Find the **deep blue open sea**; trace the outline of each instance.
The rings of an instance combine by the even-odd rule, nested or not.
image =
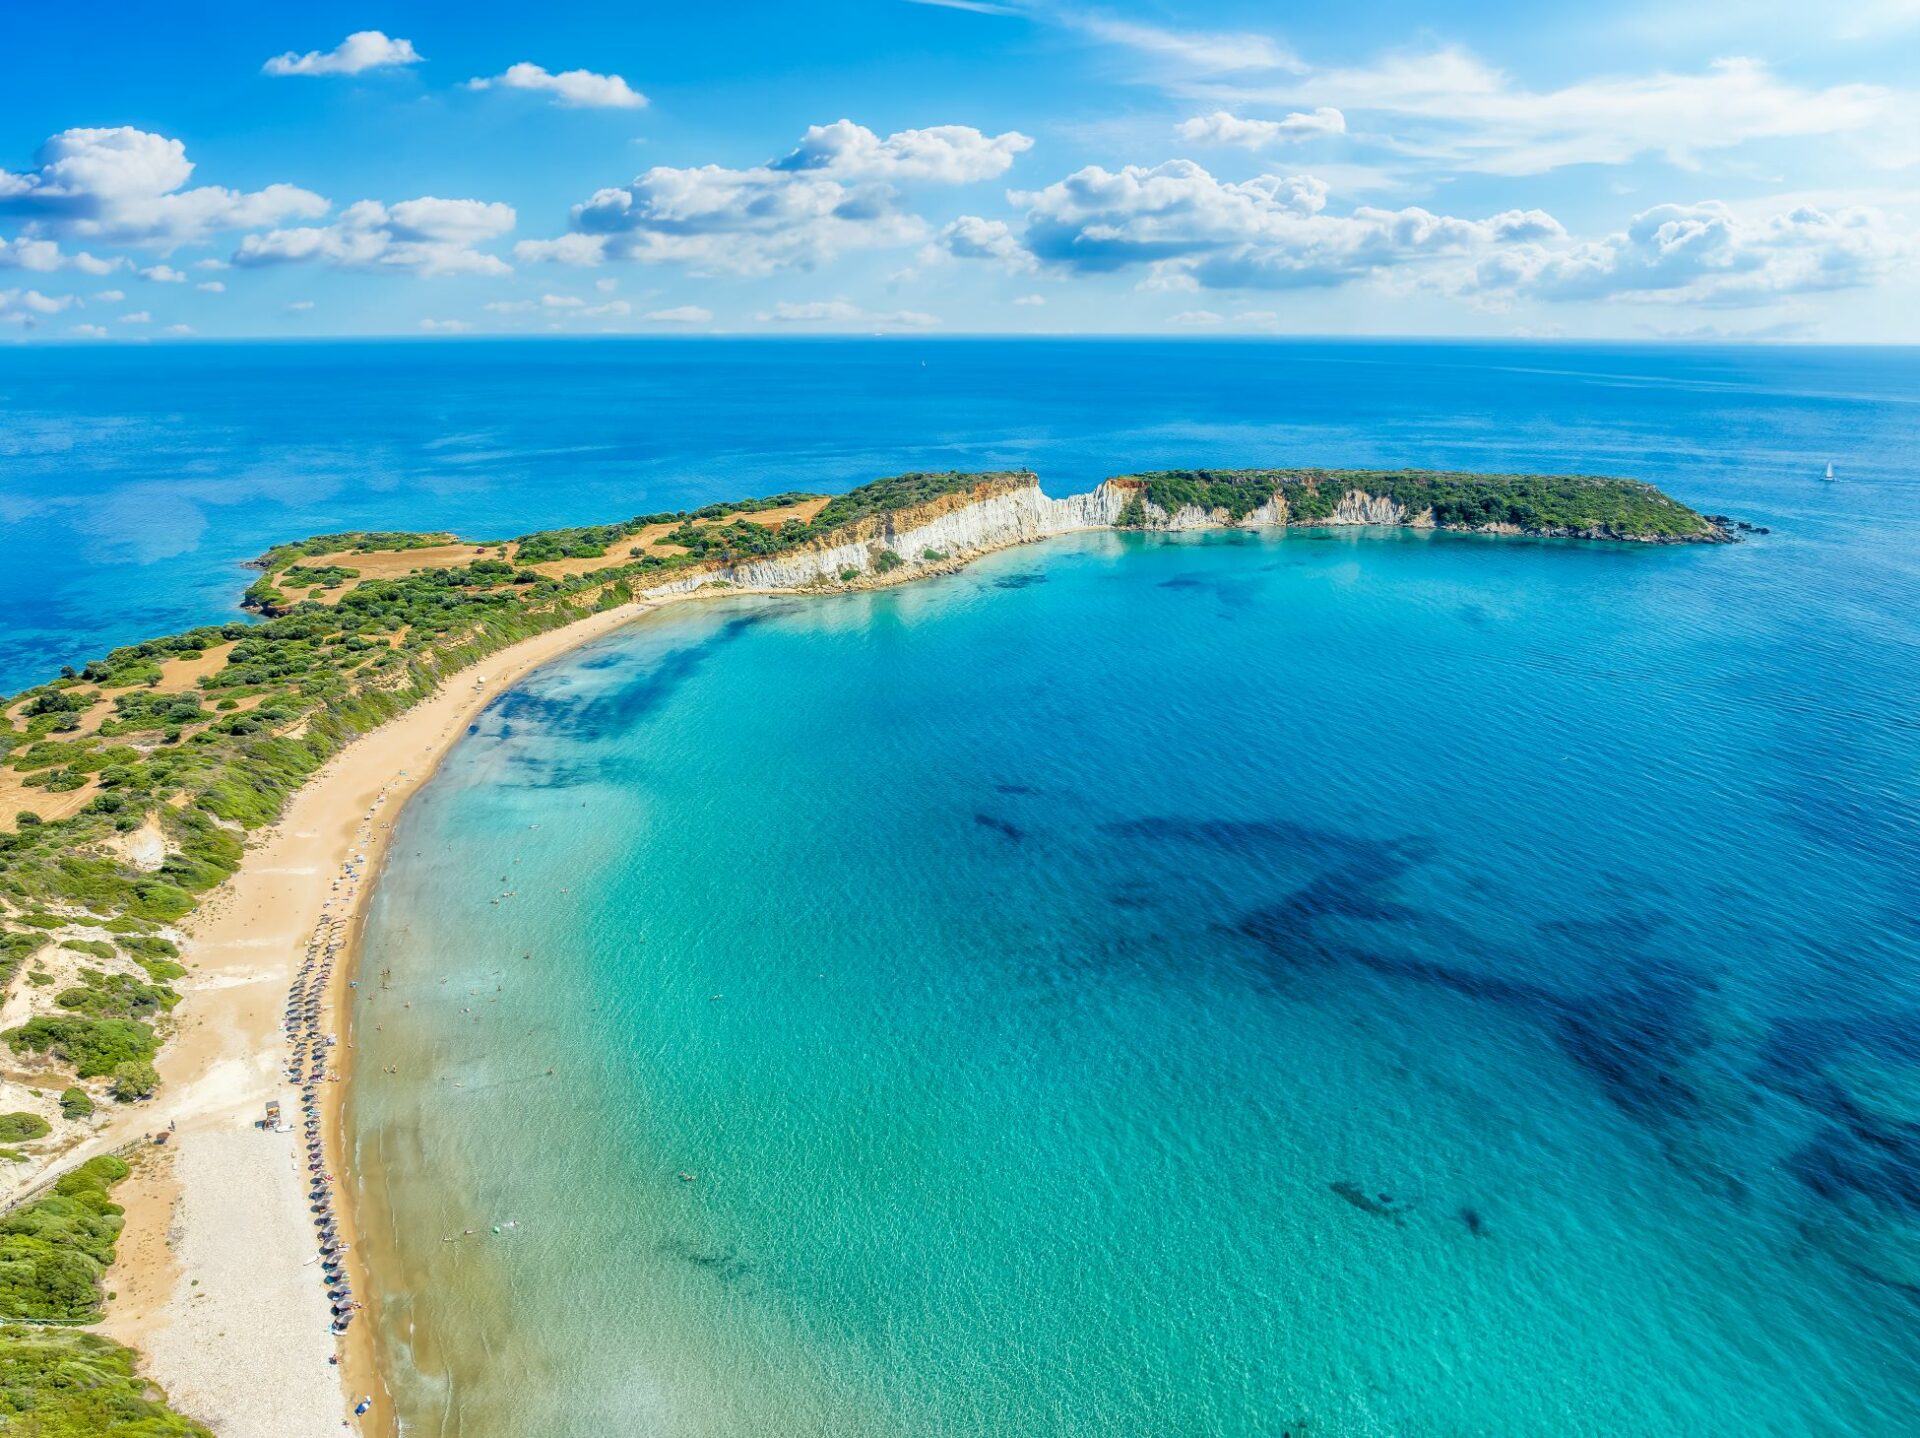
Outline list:
[[[378,1312],[407,1433],[466,1438],[997,1438],[1911,1434],[1920,1399],[1920,355],[1910,351],[1348,344],[914,342],[489,344],[0,351],[0,689],[40,676],[48,660],[229,613],[245,557],[291,534],[356,527],[447,527],[481,538],[766,490],[841,487],[902,468],[1032,466],[1054,494],[1155,465],[1395,464],[1628,474],[1772,531],[1735,547],[1638,548],[1372,532],[1072,537],[997,555],[958,575],[866,596],[718,602],[654,615],[543,670],[495,703],[406,813],[368,924],[351,1123],[382,1287]]]

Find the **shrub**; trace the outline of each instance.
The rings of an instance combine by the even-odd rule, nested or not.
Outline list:
[[[60,1103],[63,1116],[69,1120],[76,1120],[88,1117],[95,1111],[95,1106],[90,1095],[84,1089],[77,1087],[69,1087],[63,1091],[60,1097]]]
[[[30,1019],[26,1024],[8,1031],[2,1036],[14,1052],[50,1053],[73,1066],[79,1078],[113,1075],[119,1065],[128,1062],[150,1062],[159,1045],[153,1029],[144,1022],[118,1018],[99,1019],[43,1015]]]
[[[68,1329],[15,1327],[0,1328],[0,1429],[30,1438],[213,1438],[207,1428],[170,1410],[160,1389],[137,1374],[133,1351],[95,1334]]]
[[[0,1144],[13,1144],[30,1141],[45,1137],[51,1132],[51,1125],[43,1118],[30,1112],[16,1111],[0,1114]]]
[[[49,1196],[0,1216],[0,1317],[40,1322],[91,1322],[101,1306],[100,1278],[114,1257],[114,1244],[123,1225],[122,1209],[111,1201],[109,1190],[130,1173],[127,1163],[111,1155],[101,1155],[63,1175]],[[0,1345],[0,1363],[4,1363],[4,1345]]]
[[[877,574],[886,574],[902,566],[905,562],[899,554],[891,549],[883,549],[875,561],[874,567]]]

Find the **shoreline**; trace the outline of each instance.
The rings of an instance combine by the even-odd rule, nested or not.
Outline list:
[[[129,1115],[120,1139],[178,1124],[154,1182],[129,1206],[116,1275],[125,1294],[99,1329],[142,1353],[144,1371],[165,1389],[173,1406],[228,1438],[279,1438],[308,1424],[353,1425],[352,1408],[363,1396],[375,1399],[357,1430],[370,1438],[397,1438],[399,1431],[369,1306],[336,1338],[312,1259],[319,1247],[300,1177],[295,1137],[252,1129],[270,1099],[293,1121],[300,1093],[285,1073],[290,1047],[279,1015],[304,958],[330,925],[344,926],[322,1002],[322,1030],[338,1037],[321,1101],[321,1130],[348,1281],[358,1296],[374,1292],[346,1166],[345,1103],[353,1072],[353,996],[365,913],[400,813],[483,709],[529,673],[596,639],[679,602],[747,597],[814,597],[800,588],[706,587],[651,593],[509,646],[457,673],[429,698],[348,744],[292,796],[283,815],[251,844],[238,869],[181,926],[194,967],[179,1029],[157,1062],[165,1084],[155,1106]],[[1054,535],[1017,537],[894,574],[868,574],[838,593],[872,591],[957,572],[986,555]],[[262,1297],[282,1320],[305,1324],[298,1334],[268,1333],[272,1346],[262,1349]],[[221,1305],[204,1280],[234,1280],[241,1301]]]
[[[508,646],[449,675],[432,695],[347,744],[291,795],[280,818],[257,834],[234,873],[180,924],[192,969],[176,1034],[157,1060],[165,1083],[158,1101],[128,1114],[110,1131],[121,1140],[176,1124],[161,1174],[130,1207],[117,1278],[124,1295],[100,1329],[144,1354],[144,1366],[176,1407],[228,1438],[274,1438],[312,1426],[355,1425],[350,1410],[364,1396],[374,1400],[358,1431],[393,1438],[398,1430],[369,1307],[336,1339],[314,1261],[319,1248],[299,1168],[298,1138],[253,1129],[267,1101],[278,1099],[289,1118],[300,1108],[298,1088],[285,1074],[290,1049],[280,1015],[303,959],[314,945],[335,947],[320,1027],[338,1038],[320,1108],[324,1150],[349,1281],[357,1295],[372,1295],[346,1161],[345,1101],[353,1070],[353,995],[366,902],[383,867],[396,818],[480,711],[516,682],[571,650],[684,599],[803,597],[889,588],[961,570],[991,553],[1070,533],[1117,530],[1111,518],[1045,499],[1049,522],[954,530],[938,518],[901,538],[952,546],[893,572],[868,570],[831,588],[787,573],[778,561],[741,563],[724,583],[670,584]],[[1322,528],[1314,524],[1221,523],[1170,523],[1165,529]],[[156,1249],[167,1276],[151,1273]]]
[[[182,927],[194,967],[179,1028],[158,1063],[166,1084],[157,1103],[129,1116],[134,1133],[178,1126],[164,1154],[169,1175],[129,1208],[116,1277],[123,1293],[101,1330],[136,1348],[177,1407],[229,1438],[269,1438],[342,1421],[363,1395],[376,1398],[359,1431],[382,1435],[396,1432],[365,1310],[340,1341],[328,1333],[325,1297],[311,1261],[318,1244],[299,1172],[297,1137],[252,1128],[268,1100],[279,1100],[290,1121],[298,1111],[298,1090],[285,1076],[289,1047],[279,1014],[309,944],[329,921],[346,926],[323,1002],[323,1028],[339,1037],[322,1102],[324,1144],[353,1290],[368,1294],[346,1168],[342,1109],[352,1070],[352,996],[361,920],[398,814],[481,710],[527,673],[680,597],[637,600],[516,643],[454,676],[428,699],[349,744],[293,796],[284,815],[248,851],[240,867]],[[157,1253],[167,1272],[157,1283],[150,1274]]]

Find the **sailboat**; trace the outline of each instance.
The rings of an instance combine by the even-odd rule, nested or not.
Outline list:
[[[1828,482],[1834,481],[1836,477],[1833,463],[1830,460],[1827,464],[1824,476],[1824,480]]]

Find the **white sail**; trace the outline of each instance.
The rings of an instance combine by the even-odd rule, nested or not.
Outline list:
[[[1824,478],[1828,481],[1835,480],[1835,473],[1833,464],[1830,460],[1827,465]]]

